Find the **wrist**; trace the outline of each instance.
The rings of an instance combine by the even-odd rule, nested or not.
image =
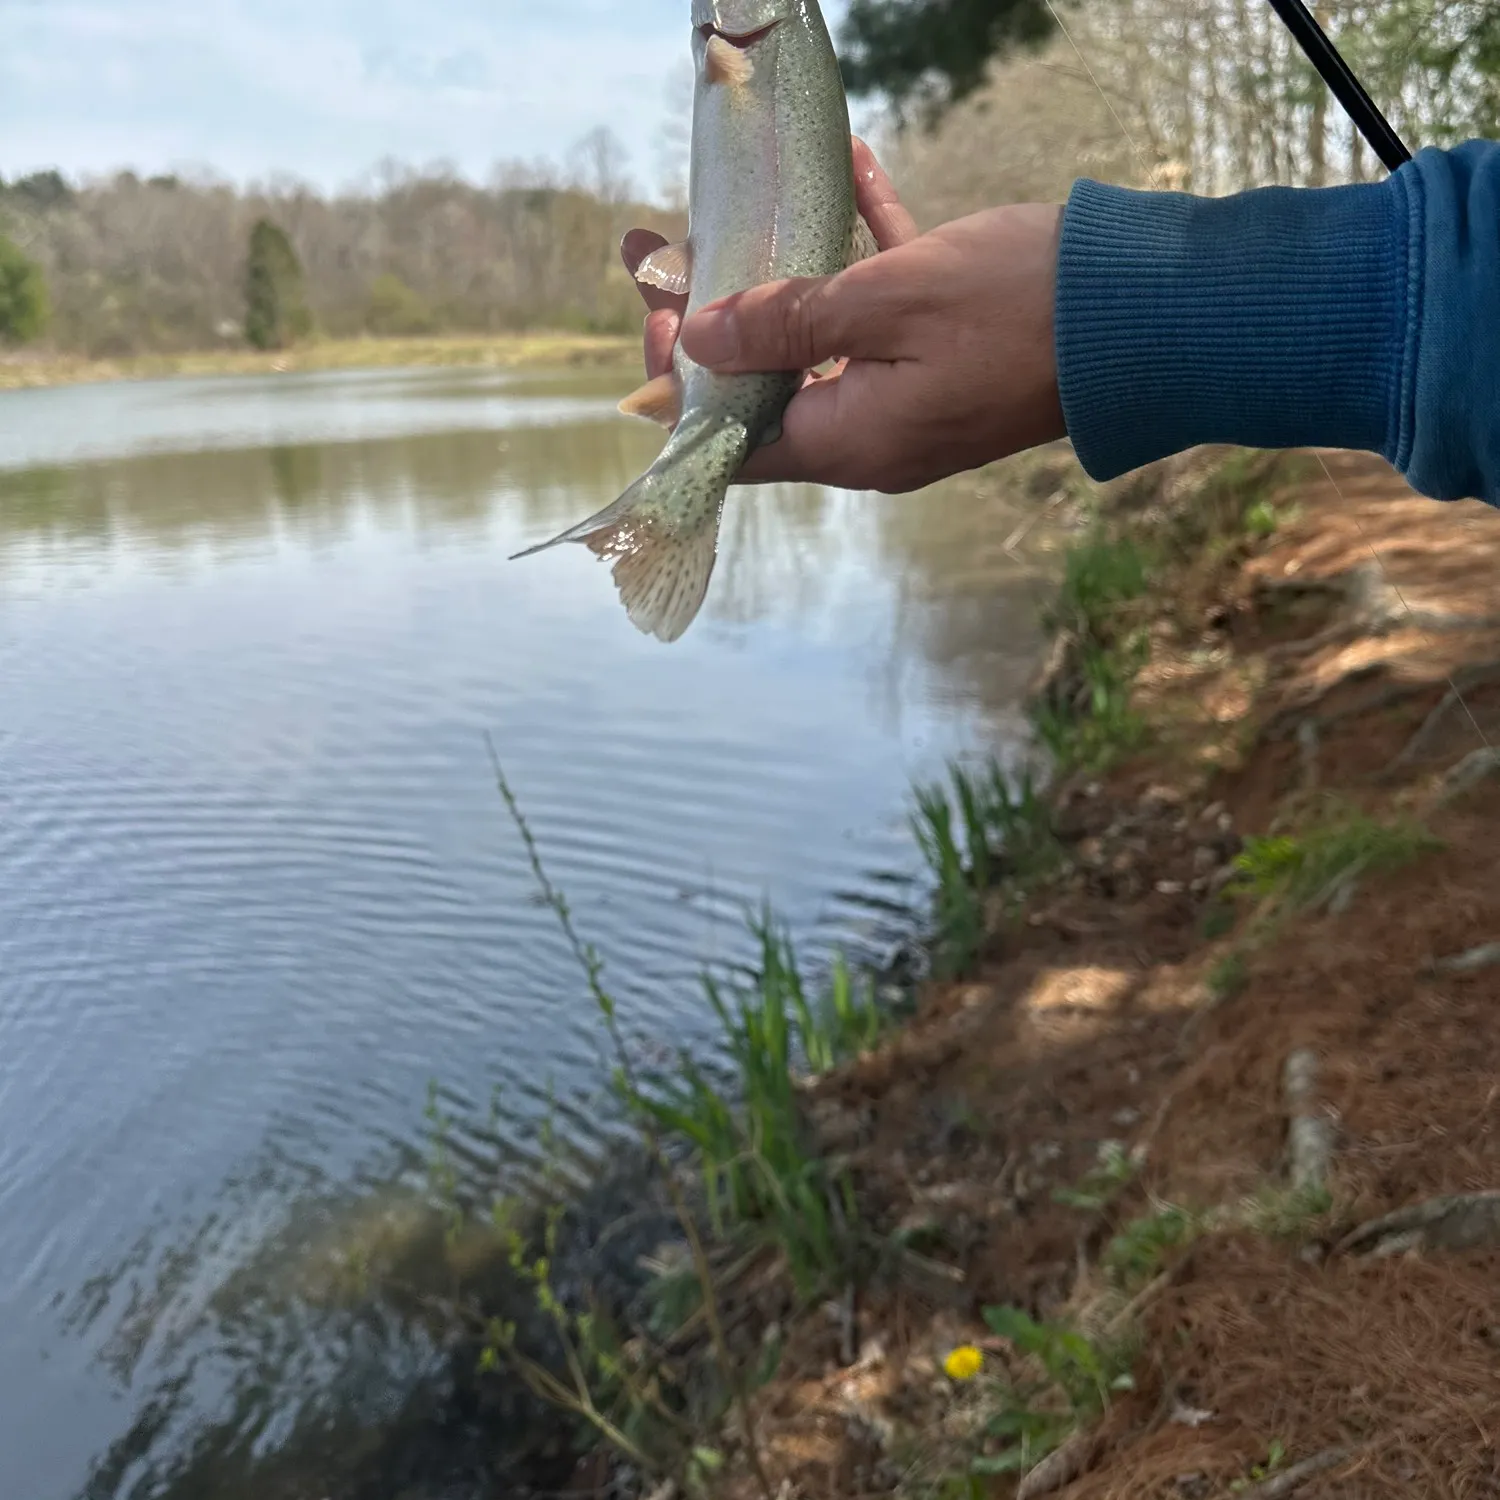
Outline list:
[[[1106,479],[1200,443],[1222,442],[1269,448],[1322,445],[1385,451],[1397,421],[1406,299],[1407,223],[1403,186],[1398,182],[1325,189],[1261,189],[1220,199],[1122,189],[1082,180],[1076,184],[1065,211],[1059,245],[1054,335],[1061,405],[1079,460],[1094,478]]]

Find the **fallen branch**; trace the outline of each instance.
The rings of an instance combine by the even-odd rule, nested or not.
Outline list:
[[[1413,1251],[1438,1249],[1452,1251],[1500,1247],[1500,1191],[1492,1191],[1435,1197],[1368,1221],[1345,1236],[1334,1249],[1335,1254],[1355,1253],[1382,1257]]]
[[[1345,1462],[1359,1451],[1348,1447],[1332,1447],[1305,1459],[1243,1492],[1243,1500],[1281,1500],[1292,1495],[1311,1479]]]

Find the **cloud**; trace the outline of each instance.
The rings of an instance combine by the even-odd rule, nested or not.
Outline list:
[[[606,124],[627,144],[638,181],[652,182],[670,75],[687,55],[690,0],[421,0],[49,0],[0,0],[0,175],[54,166],[76,176],[129,166],[146,173],[206,162],[240,183],[286,171],[326,189],[347,185],[386,157],[417,164],[442,160],[481,180],[498,160],[562,159],[574,140]],[[832,24],[843,14],[843,0],[825,6]]]

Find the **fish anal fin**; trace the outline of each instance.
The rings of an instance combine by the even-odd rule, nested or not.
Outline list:
[[[671,294],[686,295],[689,290],[691,270],[691,255],[687,242],[678,242],[661,246],[644,257],[637,267],[634,274],[637,282],[656,287]]]
[[[852,265],[880,253],[879,246],[872,231],[861,213],[856,213],[851,236],[848,264]]]
[[[675,375],[670,372],[656,377],[639,387],[618,403],[618,409],[622,414],[642,417],[661,424],[669,429],[675,427],[681,415],[681,390]]]
[[[725,83],[735,86],[747,85],[754,75],[754,63],[746,50],[735,45],[717,33],[709,37],[706,48],[704,69],[706,82],[710,84]]]

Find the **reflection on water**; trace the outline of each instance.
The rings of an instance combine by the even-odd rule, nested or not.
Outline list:
[[[525,1171],[546,1100],[580,1150],[605,1149],[595,1024],[495,796],[482,737],[490,732],[578,920],[606,956],[635,1047],[711,1043],[694,978],[700,962],[744,955],[740,910],[767,894],[815,955],[837,942],[876,960],[903,934],[915,867],[904,823],[908,782],[957,751],[1015,732],[1015,698],[1035,652],[1035,580],[1003,544],[1026,505],[1001,491],[978,503],[957,486],[893,500],[796,488],[734,492],[705,616],[670,649],[629,627],[605,568],[577,547],[510,564],[506,556],[604,505],[649,462],[660,436],[612,412],[627,377],[442,371],[124,385],[0,395],[0,1488],[36,1500],[149,1494],[176,1467],[178,1496],[341,1494],[339,1474],[305,1462],[273,1487],[246,1459],[287,1464],[309,1432],[325,1460],[416,1421],[442,1357],[417,1321],[375,1301],[323,1305],[307,1288],[322,1245],[360,1239],[369,1217],[414,1212],[400,1185],[420,1156],[427,1082],[441,1080],[445,1109],[474,1121],[497,1090],[496,1129],[465,1127],[455,1145],[472,1181]]]

